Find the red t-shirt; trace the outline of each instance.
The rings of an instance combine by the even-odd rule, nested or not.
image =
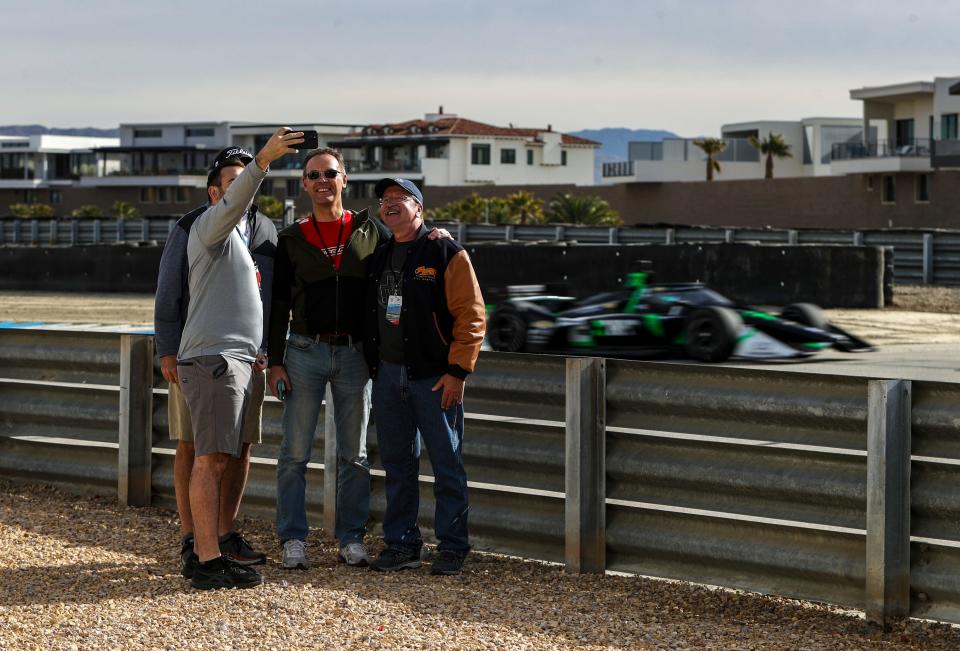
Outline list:
[[[301,218],[297,222],[306,240],[312,245],[322,250],[327,257],[332,260],[336,270],[340,271],[342,253],[352,231],[353,214],[349,211],[344,211],[342,219],[334,221],[316,221],[312,215]]]

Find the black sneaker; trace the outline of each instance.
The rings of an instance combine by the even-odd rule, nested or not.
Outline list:
[[[181,575],[185,578],[189,579],[193,577],[196,567],[199,563],[199,559],[194,552],[194,538],[191,534],[183,537],[181,546],[180,559],[181,563],[180,568]]]
[[[406,548],[392,546],[383,550],[380,554],[378,558],[370,563],[371,569],[378,571],[394,571],[419,568],[421,564],[420,554],[419,550],[413,551]]]
[[[249,543],[236,531],[231,531],[222,538],[219,543],[219,547],[221,554],[237,564],[246,566],[263,564],[267,561],[265,553],[255,551]]]
[[[440,550],[435,556],[431,565],[431,574],[436,575],[456,575],[461,573],[465,557],[465,554],[448,550]]]
[[[191,586],[196,589],[205,590],[227,588],[249,588],[261,585],[262,577],[255,569],[237,564],[222,556],[203,563],[198,563],[191,581]]]

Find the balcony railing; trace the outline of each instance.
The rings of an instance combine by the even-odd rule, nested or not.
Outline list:
[[[831,160],[850,160],[872,158],[905,157],[931,157],[931,139],[914,139],[906,142],[894,142],[883,140],[866,143],[837,143],[832,146],[831,153]]]
[[[192,175],[207,176],[208,170],[200,168],[188,169],[166,168],[141,168],[139,169],[123,169],[110,171],[107,176],[166,176],[173,175],[188,176]]]
[[[348,172],[358,173],[377,172],[421,172],[421,165],[419,160],[356,161],[357,160],[347,160],[346,163]]]
[[[602,177],[628,177],[634,174],[632,161],[620,161],[616,162],[602,163]]]

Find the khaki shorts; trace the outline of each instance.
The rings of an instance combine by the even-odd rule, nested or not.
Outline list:
[[[247,406],[242,433],[242,443],[262,443],[261,425],[262,417],[262,405],[265,393],[266,372],[253,373],[252,390]],[[169,386],[168,411],[169,435],[171,440],[193,442],[194,438],[189,409],[179,385],[173,384]]]

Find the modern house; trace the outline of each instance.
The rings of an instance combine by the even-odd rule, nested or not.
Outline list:
[[[437,113],[426,114],[423,118],[397,123],[367,125],[357,132],[332,143],[346,158],[353,197],[370,197],[376,180],[388,174],[411,179],[423,186],[556,185],[594,185],[593,170],[595,150],[601,143],[555,131],[549,125],[545,128],[525,128],[496,126],[445,113],[441,107]]]
[[[48,135],[0,136],[0,214],[9,205],[17,203],[45,203],[56,207],[62,204],[65,191],[75,186],[83,175],[96,174],[95,150],[102,147],[115,146],[119,142],[112,138]]]
[[[832,175],[831,156],[836,144],[861,144],[864,140],[864,120],[853,118],[810,117],[797,121],[754,121],[722,125],[720,138],[726,142],[726,148],[715,157],[722,169],[714,178],[719,181],[757,179],[765,177],[765,157],[750,142],[750,138],[764,139],[771,134],[779,134],[790,148],[791,157],[775,159],[775,178],[784,178]],[[627,162],[606,163],[603,167],[603,183],[701,181],[705,179],[706,154],[693,144],[695,139],[668,138],[658,142],[630,142]],[[871,120],[867,126],[871,138],[884,126],[877,121]]]
[[[81,187],[100,189],[139,208],[142,214],[173,214],[183,211],[183,206],[205,201],[207,171],[219,151],[227,146],[240,145],[257,152],[280,125],[225,121],[221,122],[194,122],[121,124],[119,128],[119,143],[96,149],[96,168],[81,179]],[[286,157],[270,168],[270,174],[261,187],[261,193],[277,195],[279,199],[296,198],[300,191],[299,174],[303,154]],[[359,125],[309,124],[287,124],[290,128],[318,130],[320,146],[325,146],[331,138],[338,138],[355,130]]]

